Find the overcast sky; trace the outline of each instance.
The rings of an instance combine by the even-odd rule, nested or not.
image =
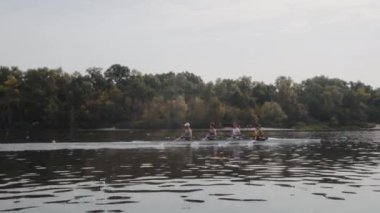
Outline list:
[[[244,75],[251,76],[255,80],[271,83],[280,75],[289,76],[298,82],[317,75],[336,77],[349,81],[360,81],[380,88],[380,0],[374,0],[144,0],[0,0],[0,66],[17,66],[23,69],[46,66],[52,68],[62,67],[67,72],[79,71],[83,72],[89,67],[99,67],[106,68],[117,62],[145,73],[155,73],[189,71],[201,76],[206,81],[222,78],[237,78]]]

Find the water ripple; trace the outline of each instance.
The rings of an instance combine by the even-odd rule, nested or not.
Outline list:
[[[337,212],[354,212],[355,206],[376,206],[379,202],[380,182],[380,143],[352,142],[349,136],[345,141],[337,143],[327,138],[323,144],[292,144],[271,146],[255,145],[243,147],[239,146],[208,147],[199,145],[196,149],[186,146],[169,149],[132,149],[66,150],[11,152],[0,152],[0,211],[28,211],[43,212],[53,208],[58,212],[76,211],[87,212],[147,212],[153,210],[159,212],[174,212],[185,209],[195,212],[210,212],[216,208],[221,208],[231,211],[231,206],[239,205],[243,212],[254,211],[268,212],[267,206],[275,207],[280,205],[284,210],[300,205],[304,211],[309,206],[317,206],[324,212],[332,202],[350,205],[349,211],[339,206]],[[164,211],[157,208],[149,209],[149,205],[160,204]],[[162,205],[164,199],[172,205]],[[322,133],[328,136],[333,133]],[[258,206],[263,209],[254,209]],[[248,209],[244,210],[246,204]]]

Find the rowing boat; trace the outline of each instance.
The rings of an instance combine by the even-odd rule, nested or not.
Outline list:
[[[60,150],[67,149],[71,150],[84,149],[138,149],[151,148],[160,149],[180,147],[189,147],[193,148],[218,146],[216,147],[241,146],[268,145],[294,144],[315,143],[320,143],[320,139],[293,139],[273,138],[269,138],[265,141],[245,140],[221,140],[199,141],[142,141],[120,142],[68,142],[46,143],[26,143],[0,144],[0,152],[9,151],[32,151],[55,150]]]
[[[165,142],[161,142],[161,145],[167,147],[172,147],[185,146],[196,147],[217,146],[221,147],[222,146],[243,146],[264,145],[271,145],[292,144],[314,143],[319,143],[322,141],[319,139],[296,139],[274,138],[268,138],[268,139],[264,141],[260,140],[254,140],[250,139],[250,140],[245,139],[241,140],[217,140],[195,141],[181,141],[171,142],[167,141]],[[151,142],[149,142],[145,145],[151,144]]]

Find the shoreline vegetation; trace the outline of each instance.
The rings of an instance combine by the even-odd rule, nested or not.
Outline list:
[[[71,74],[59,69],[40,68],[23,71],[16,67],[8,67],[0,66],[0,130],[32,129],[98,129],[110,127],[117,129],[178,129],[187,121],[191,123],[192,128],[206,128],[211,121],[216,123],[218,129],[231,126],[234,121],[239,122],[242,128],[251,127],[258,123],[265,127],[295,130],[330,130],[379,129],[380,117],[380,88],[374,88],[361,82],[349,82],[324,76],[317,76],[298,83],[287,77],[281,76],[276,79],[274,84],[267,84],[254,77],[245,76],[235,79],[218,79],[213,82],[204,82],[201,78],[189,72],[153,74],[145,74],[122,65],[116,64],[103,71],[101,68],[88,68],[85,73],[75,72]]]

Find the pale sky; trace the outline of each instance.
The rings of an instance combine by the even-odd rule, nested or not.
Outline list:
[[[144,73],[155,73],[188,71],[200,75],[206,82],[218,78],[237,78],[241,76],[250,76],[255,80],[272,84],[279,75],[289,76],[298,82],[317,75],[324,75],[350,81],[360,81],[380,88],[380,0],[374,0],[143,0],[0,0],[0,66],[17,66],[23,69],[47,66],[51,68],[61,67],[68,72],[78,71],[83,72],[90,67],[98,67],[107,68],[111,65],[117,63],[136,69]]]

